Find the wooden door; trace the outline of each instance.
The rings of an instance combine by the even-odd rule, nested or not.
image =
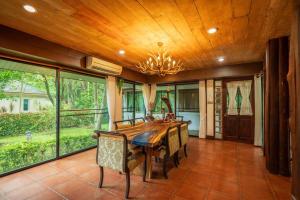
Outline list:
[[[253,77],[249,78],[239,79],[227,79],[223,81],[223,138],[226,140],[233,140],[252,144],[254,140],[254,90]],[[247,112],[245,112],[245,103],[246,99],[249,94],[249,102],[247,99],[248,107]],[[241,94],[245,94],[245,83],[249,84],[248,85],[248,89],[246,92],[246,97]],[[232,104],[234,100],[234,109],[232,109]],[[251,91],[249,87],[251,83]]]

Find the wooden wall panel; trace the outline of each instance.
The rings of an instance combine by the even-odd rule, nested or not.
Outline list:
[[[253,63],[241,64],[226,66],[212,68],[208,68],[196,70],[184,71],[179,73],[175,75],[168,75],[164,77],[154,76],[148,76],[148,82],[153,83],[179,82],[198,80],[210,79],[219,78],[240,77],[251,76],[262,71],[263,69],[263,63],[261,62],[256,62],[258,63]]]
[[[85,64],[85,57],[89,55],[48,41],[35,36],[30,35],[4,26],[0,25],[0,53],[7,55],[11,57],[16,57],[21,58],[25,60],[29,60],[47,64],[57,65],[69,67],[80,70],[84,70]],[[137,72],[124,67],[122,73],[120,77],[130,80],[144,83],[147,82],[146,75]],[[93,72],[90,70],[86,70],[90,73]]]
[[[288,123],[289,114],[288,91],[288,84],[287,79],[289,60],[288,61],[289,53],[289,37],[284,37],[279,39],[279,147],[280,145],[279,152],[279,173],[282,175],[290,176],[289,159],[289,132]]]
[[[294,199],[300,199],[300,139],[300,107],[299,103],[300,87],[300,45],[299,47],[300,39],[300,5],[299,1],[294,1],[295,4],[293,14],[291,33],[290,46],[290,58],[288,79],[289,83],[290,107],[290,114],[289,123],[292,135],[292,140],[291,138],[292,146],[292,155],[293,159],[292,164],[292,194],[294,197]]]
[[[286,85],[288,66],[288,37],[283,37],[270,40],[267,45],[266,68],[266,86],[265,119],[265,142],[266,164],[267,169],[273,174],[289,175],[288,142],[289,135],[287,123],[288,121],[288,108],[287,83]]]
[[[266,150],[269,151],[269,157],[270,157],[269,161],[267,165],[268,170],[272,173],[278,173],[279,159],[278,155],[279,153],[279,99],[278,76],[278,61],[277,59],[279,55],[278,54],[279,45],[277,39],[276,39],[269,41],[269,65],[267,69],[267,73],[269,73],[269,77],[270,87],[268,88],[270,92],[269,91],[270,96],[269,105],[269,132],[266,132],[267,138],[269,141],[269,148]]]

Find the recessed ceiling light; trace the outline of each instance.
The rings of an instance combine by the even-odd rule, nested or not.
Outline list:
[[[224,60],[224,57],[220,57],[216,60],[218,60],[218,62],[224,62],[225,58]]]
[[[121,49],[118,51],[119,56],[120,55],[125,55],[125,50]]]
[[[23,7],[27,12],[34,13],[36,12],[36,10],[33,6],[29,5],[24,5]]]
[[[212,34],[216,33],[218,29],[214,27],[207,30],[209,31],[206,31],[210,34]]]

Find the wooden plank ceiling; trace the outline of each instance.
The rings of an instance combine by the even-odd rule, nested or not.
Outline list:
[[[26,0],[0,1],[0,23],[13,28],[74,49],[120,64],[135,70],[135,64],[147,57],[149,50],[155,49],[157,42],[162,41],[174,57],[182,59],[186,69],[204,68],[230,64],[244,63],[263,60],[267,39],[287,35],[289,36],[292,5],[291,0],[100,0]],[[22,7],[25,3],[34,6],[38,12],[33,14],[26,12]],[[207,30],[212,27],[218,27],[218,32],[213,35],[208,35]],[[225,56],[225,62],[220,64],[215,60],[220,56]],[[123,49],[127,52],[125,56],[118,55],[118,49]]]

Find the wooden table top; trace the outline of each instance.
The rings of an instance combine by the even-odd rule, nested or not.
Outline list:
[[[128,142],[135,145],[153,147],[157,145],[162,139],[166,134],[168,129],[171,127],[175,127],[183,123],[178,121],[165,123],[166,122],[152,121],[154,122],[149,122],[142,125],[140,125],[128,128],[122,130],[118,130],[118,133],[126,135]]]

